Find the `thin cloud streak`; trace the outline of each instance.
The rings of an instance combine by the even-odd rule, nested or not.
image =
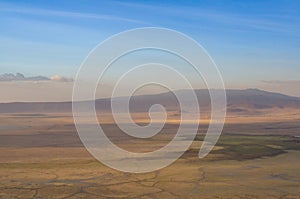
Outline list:
[[[265,19],[265,16],[260,15],[260,18],[255,19],[251,16],[241,15],[223,12],[222,13],[210,10],[192,7],[182,6],[178,7],[174,6],[152,5],[147,4],[133,3],[114,1],[115,4],[134,8],[141,9],[146,9],[151,10],[155,12],[159,11],[159,13],[168,13],[169,15],[185,17],[191,20],[203,19],[228,25],[239,26],[245,27],[257,30],[262,30],[276,32],[298,32],[300,26],[292,26],[285,23],[275,23],[271,20]],[[278,14],[279,19],[286,19]],[[236,27],[232,29],[236,31]],[[247,31],[253,31],[252,29]]]
[[[146,24],[145,22],[138,20],[123,17],[119,17],[114,15],[98,14],[90,13],[74,12],[55,10],[44,9],[30,8],[24,8],[26,7],[18,8],[11,8],[13,7],[5,8],[3,5],[0,9],[1,12],[5,12],[22,14],[31,15],[50,16],[60,17],[73,18],[82,18],[93,19],[110,20],[121,21],[133,23],[142,24]]]
[[[262,89],[270,91],[274,91],[278,92],[292,96],[300,97],[300,92],[299,88],[300,84],[300,80],[262,80],[261,83],[262,83],[260,87]]]
[[[263,83],[270,84],[289,84],[300,85],[300,80],[262,80]]]

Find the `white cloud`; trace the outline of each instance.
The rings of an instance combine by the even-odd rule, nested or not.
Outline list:
[[[58,75],[55,75],[51,77],[50,78],[51,81],[64,82],[73,82],[74,81],[73,78],[69,78]]]

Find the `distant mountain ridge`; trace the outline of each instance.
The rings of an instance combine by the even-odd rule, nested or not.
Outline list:
[[[20,73],[16,73],[15,75],[11,73],[4,73],[6,74],[1,74],[0,77],[0,81],[45,81],[50,80],[50,78],[42,76],[38,76],[26,77],[22,74]]]
[[[240,112],[250,110],[257,110],[275,108],[289,108],[300,109],[300,98],[256,89],[236,90],[230,89],[226,90],[227,98],[227,110],[230,112]],[[0,113],[55,113],[72,112],[72,102],[15,102],[13,103],[0,103]],[[149,95],[132,96],[130,103],[130,110],[133,112],[140,112],[147,111],[154,104],[161,104],[169,111],[174,111],[179,110],[178,102],[174,94],[170,92],[165,93]],[[200,109],[209,109],[210,105],[210,99],[208,90],[204,89],[195,90],[197,96]],[[95,102],[96,111],[110,112],[111,103],[109,98],[105,99],[97,99]],[[187,90],[180,90],[175,92],[179,95],[184,96]],[[121,104],[124,98],[119,97],[120,102]],[[78,102],[82,104],[86,102]]]

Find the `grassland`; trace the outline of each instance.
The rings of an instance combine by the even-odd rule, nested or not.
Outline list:
[[[235,135],[227,134],[220,137],[216,146],[222,147],[218,150],[211,151],[213,155],[214,154],[219,155],[216,160],[224,159],[225,160],[236,160],[240,161],[245,160],[258,158],[275,156],[280,154],[287,153],[288,150],[300,150],[300,139],[296,137],[292,136],[265,135],[241,135],[233,134]],[[204,135],[196,137],[196,140],[203,141]]]

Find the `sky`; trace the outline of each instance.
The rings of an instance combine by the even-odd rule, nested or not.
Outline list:
[[[258,88],[296,96],[300,96],[300,55],[300,1],[288,0],[267,0],[263,1],[253,0],[227,1],[223,0],[177,1],[112,1],[80,0],[76,1],[68,0],[36,1],[29,0],[0,0],[0,75],[8,73],[20,73],[27,77],[43,76],[48,78],[48,81],[10,81],[0,80],[0,102],[19,101],[61,101],[70,100],[73,85],[70,79],[74,78],[80,65],[93,48],[108,37],[112,35],[129,29],[145,27],[162,27],[177,30],[193,38],[203,46],[213,59],[219,68],[224,80],[226,88]]]

